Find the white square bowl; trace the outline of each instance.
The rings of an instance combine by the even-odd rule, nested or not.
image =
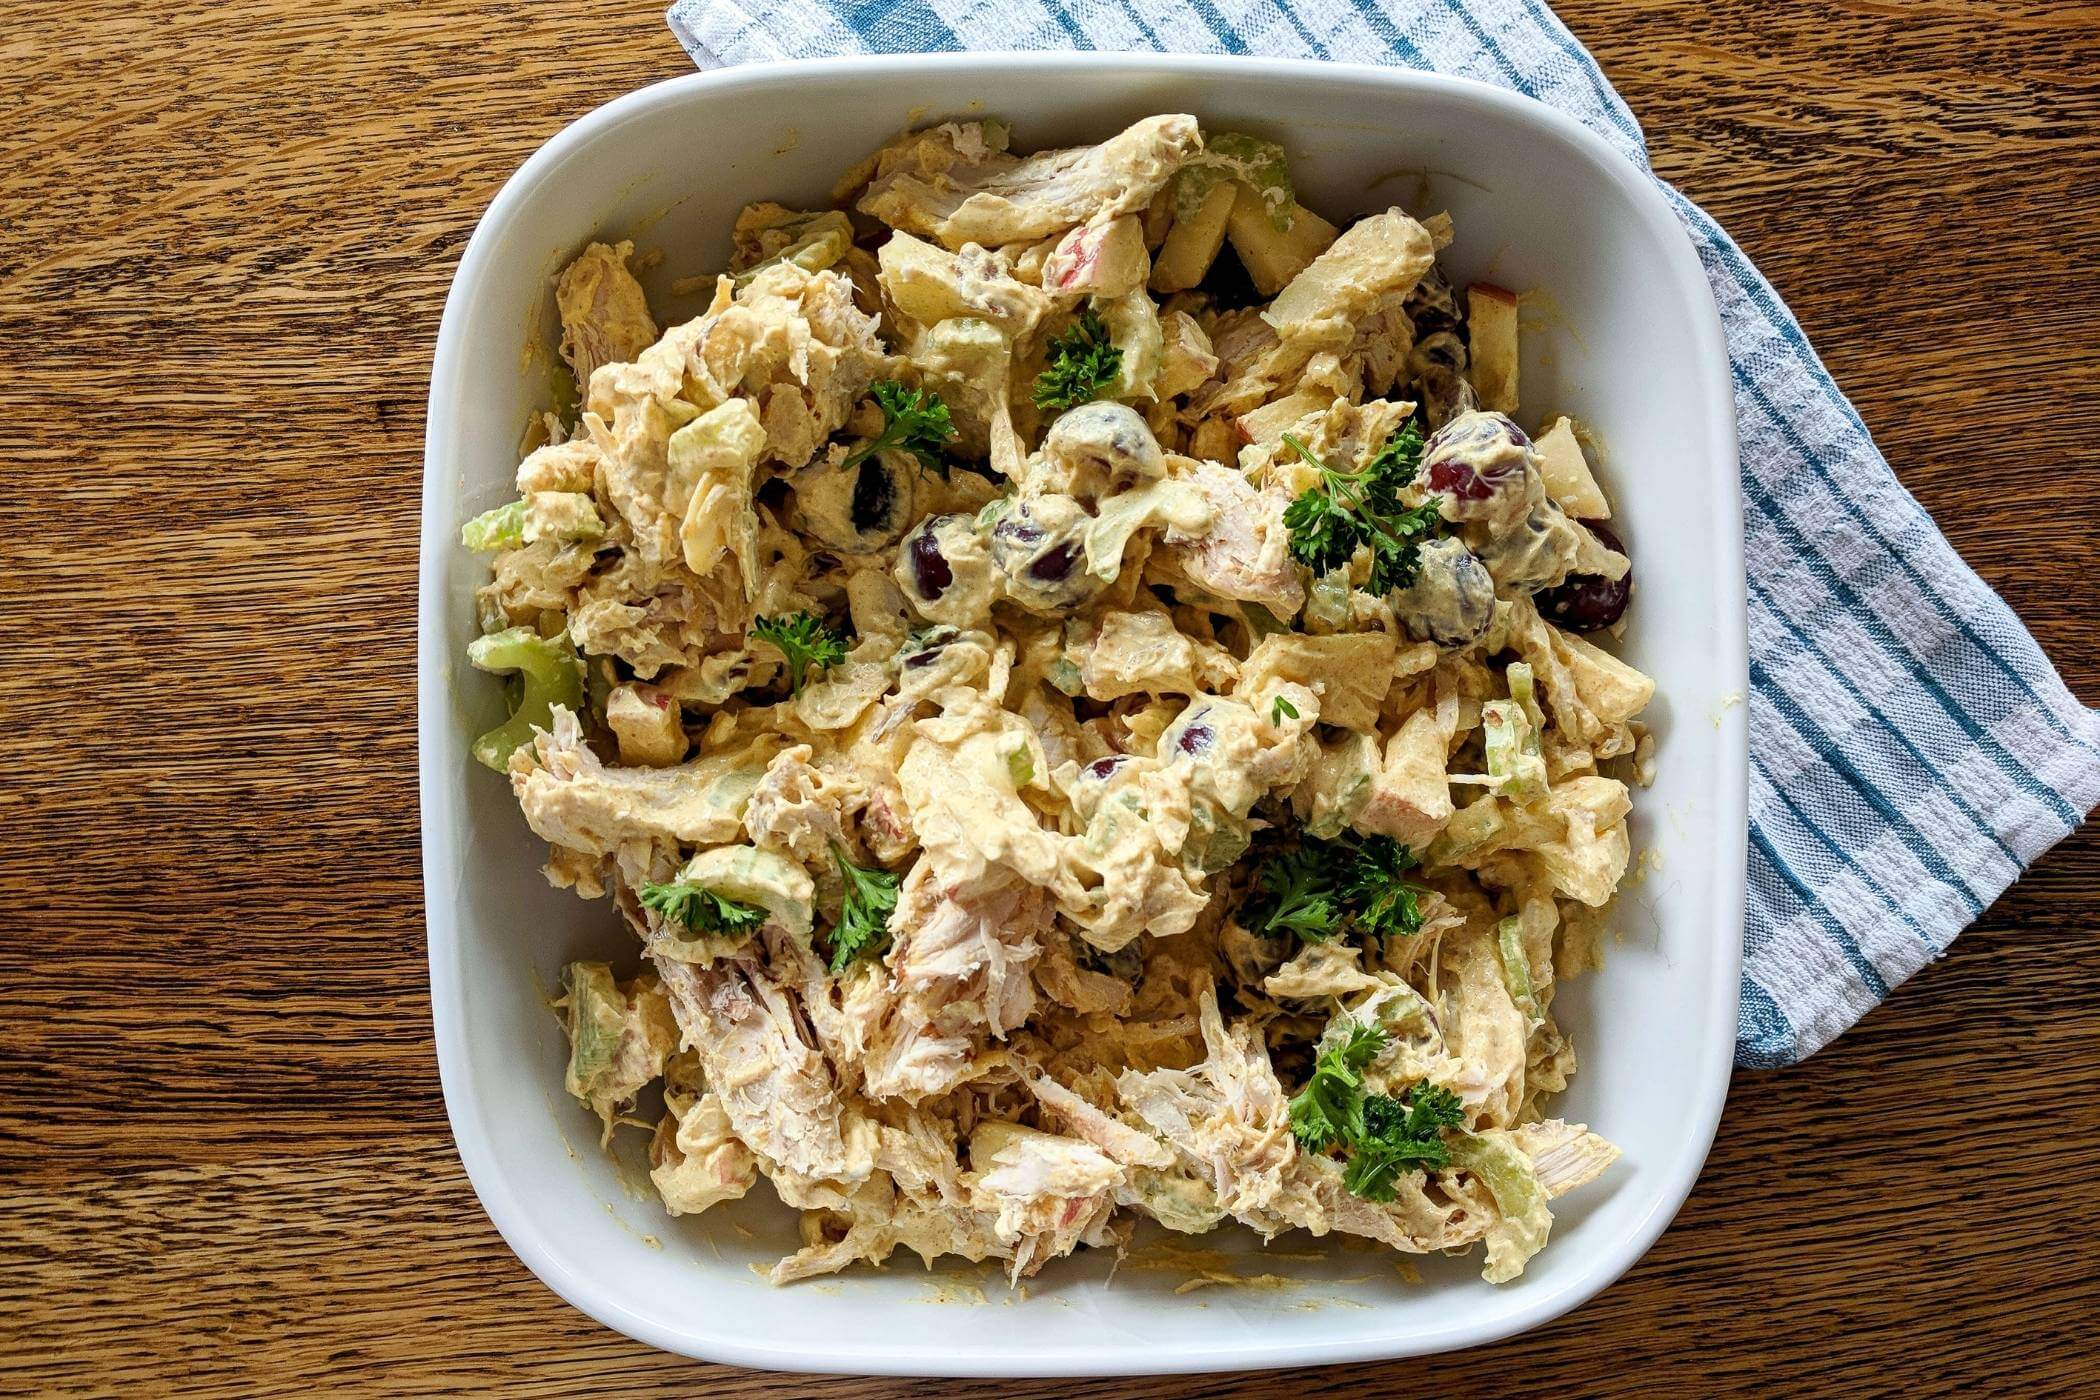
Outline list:
[[[1699,262],[1656,187],[1594,135],[1543,105],[1482,85],[1379,67],[1151,55],[1033,54],[888,57],[752,67],[676,78],[605,105],[556,135],[500,191],[462,257],[437,340],[428,425],[420,585],[420,784],[433,1008],[444,1094],[464,1165],[492,1220],[525,1263],[564,1298],[607,1325],[671,1351],[740,1365],[821,1371],[1015,1376],[1221,1370],[1396,1357],[1484,1343],[1558,1316],[1617,1278],[1663,1230],[1699,1172],[1725,1096],[1737,1012],[1745,846],[1745,615],[1734,418],[1724,343]],[[1562,987],[1555,1007],[1582,1053],[1582,1069],[1557,1108],[1617,1141],[1625,1156],[1602,1180],[1558,1202],[1552,1242],[1517,1282],[1496,1288],[1477,1279],[1478,1258],[1422,1261],[1422,1284],[1406,1284],[1384,1256],[1293,1234],[1263,1249],[1245,1232],[1203,1241],[1289,1283],[1176,1294],[1187,1273],[1127,1263],[1111,1283],[1099,1255],[1056,1263],[1013,1296],[989,1267],[923,1273],[908,1262],[777,1290],[753,1271],[796,1246],[791,1215],[765,1196],[674,1222],[637,1183],[638,1134],[617,1161],[598,1151],[595,1122],[562,1094],[563,1038],[545,1000],[561,963],[576,956],[633,956],[608,907],[553,890],[503,780],[471,763],[469,738],[501,717],[498,688],[463,663],[486,561],[458,547],[461,521],[508,497],[524,423],[551,400],[551,274],[591,236],[629,236],[666,254],[657,282],[723,266],[732,216],[749,199],[821,204],[837,175],[900,127],[983,112],[1011,119],[1021,149],[1100,139],[1134,118],[1167,110],[1282,140],[1305,203],[1335,218],[1388,206],[1453,213],[1458,239],[1443,261],[1457,283],[1478,276],[1547,294],[1529,303],[1522,370],[1526,421],[1564,409],[1594,428],[1639,581],[1625,653],[1658,679],[1659,778],[1636,802],[1635,848],[1653,853],[1622,899],[1622,934],[1603,970]]]

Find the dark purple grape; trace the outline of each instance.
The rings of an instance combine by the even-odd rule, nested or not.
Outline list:
[[[1209,726],[1198,723],[1189,725],[1177,738],[1176,746],[1181,752],[1192,755],[1200,754],[1209,748],[1214,740],[1214,732]]]
[[[1443,536],[1426,541],[1418,551],[1416,576],[1410,584],[1390,595],[1396,616],[1412,635],[1446,648],[1466,647],[1481,637],[1492,624],[1495,605],[1494,581],[1487,567],[1457,537]]]
[[[849,509],[849,517],[854,527],[864,533],[882,530],[896,514],[898,493],[889,468],[877,455],[863,461],[857,474]]]
[[[1427,488],[1464,502],[1484,502],[1506,489],[1521,487],[1526,475],[1528,438],[1505,415],[1473,411],[1458,416],[1432,434],[1424,449],[1425,464],[1422,479]]]
[[[1065,540],[1056,544],[1034,559],[1024,570],[1029,578],[1046,583],[1060,582],[1069,576],[1077,560],[1077,550],[1073,541]]]
[[[913,647],[903,658],[902,669],[909,671],[923,669],[932,665],[958,636],[956,629],[948,626],[936,626],[915,637]]]
[[[912,538],[909,544],[909,555],[914,583],[921,597],[929,601],[938,599],[953,582],[953,572],[934,536],[934,521],[928,521]]]
[[[993,530],[995,545],[1018,551],[1026,551],[1039,544],[1045,538],[1045,532],[1024,514],[1017,512],[1003,517]]]
[[[1107,780],[1129,761],[1128,755],[1111,755],[1094,761],[1086,767],[1085,772],[1089,777],[1099,780]]]
[[[1047,495],[1019,501],[994,525],[990,542],[992,561],[1005,577],[1007,598],[1025,608],[1040,613],[1066,611],[1083,603],[1101,588],[1101,581],[1075,567],[1083,557],[1083,536],[1091,518],[1076,499],[1059,495]]]
[[[1620,619],[1629,603],[1632,575],[1630,570],[1618,580],[1612,580],[1599,575],[1571,575],[1559,587],[1536,594],[1536,602],[1542,616],[1556,625],[1573,632],[1590,632],[1609,627]],[[1622,554],[1626,552],[1620,539],[1603,521],[1582,521],[1584,525],[1608,547]]]

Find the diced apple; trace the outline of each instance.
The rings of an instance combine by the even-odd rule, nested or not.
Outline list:
[[[1218,371],[1219,361],[1201,327],[1193,317],[1182,311],[1164,313],[1161,320],[1164,343],[1162,366],[1154,387],[1158,397],[1165,399],[1189,393],[1210,379]]]
[[[1251,187],[1235,182],[1235,196],[1227,222],[1227,236],[1260,295],[1273,297],[1335,241],[1338,232],[1332,224],[1293,201],[1290,207],[1291,223],[1287,230],[1277,228],[1263,199]]]
[[[1261,316],[1284,340],[1317,334],[1334,321],[1354,322],[1387,293],[1410,291],[1434,265],[1434,252],[1429,232],[1397,208],[1362,219],[1337,238],[1285,287]]]
[[[1493,284],[1475,283],[1467,288],[1472,382],[1484,408],[1503,413],[1513,413],[1518,405],[1518,345],[1517,300],[1515,293]]]
[[[1229,216],[1234,206],[1234,184],[1222,181],[1211,189],[1193,215],[1174,223],[1154,261],[1150,283],[1153,292],[1170,293],[1195,287],[1208,271],[1223,244]]]
[[[1198,424],[1190,436],[1187,455],[1195,458],[1224,463],[1233,462],[1235,453],[1234,426],[1224,418],[1209,418]]]
[[[1156,252],[1163,244],[1173,223],[1174,185],[1171,180],[1157,192],[1142,216],[1143,235],[1147,250]]]
[[[1044,261],[1040,281],[1045,290],[1061,294],[1082,294],[1113,298],[1143,289],[1150,266],[1139,217],[1125,214],[1098,226],[1084,224],[1063,235]]]
[[[1581,637],[1564,632],[1556,638],[1556,649],[1561,652],[1581,701],[1607,726],[1621,724],[1641,712],[1652,698],[1656,687],[1652,678]]]
[[[1234,694],[1257,698],[1275,694],[1280,682],[1289,681],[1305,686],[1319,698],[1321,724],[1368,732],[1376,729],[1381,702],[1392,682],[1395,641],[1392,634],[1376,631],[1312,636],[1299,633],[1278,633],[1263,638],[1243,664]]]
[[[1570,515],[1580,519],[1610,519],[1610,507],[1589,466],[1570,420],[1563,415],[1534,441],[1547,494]]]
[[[1427,845],[1442,831],[1454,813],[1446,764],[1446,745],[1433,708],[1417,710],[1387,743],[1380,768],[1373,777],[1370,797],[1352,823],[1362,833],[1387,836],[1418,851]]]
[[[680,705],[666,690],[649,684],[625,684],[614,687],[608,698],[605,718],[615,733],[621,765],[631,767],[667,767],[678,763],[687,751],[687,737],[682,729]]]
[[[1334,395],[1308,391],[1297,391],[1241,415],[1236,420],[1236,428],[1245,442],[1252,444],[1269,444],[1278,441],[1283,434],[1308,415],[1326,412],[1334,402]]]
[[[959,289],[960,276],[955,255],[900,231],[883,244],[878,253],[881,287],[897,311],[924,326],[971,312]]]

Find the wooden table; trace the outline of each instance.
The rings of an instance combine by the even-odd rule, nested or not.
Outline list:
[[[762,1377],[663,1357],[585,1320],[530,1278],[480,1213],[448,1137],[431,1048],[416,842],[411,645],[422,405],[433,334],[456,255],[498,182],[560,125],[605,99],[686,68],[654,4],[239,0],[207,6],[16,2],[0,45],[13,80],[0,129],[0,416],[7,422],[4,569],[0,1015],[0,1390],[266,1395],[358,1390],[875,1396],[1333,1395],[1843,1393],[2090,1388],[2100,1291],[2100,992],[2089,941],[2100,926],[2100,838],[2072,838],[1885,1008],[1802,1069],[1739,1076],[1707,1173],[1674,1228],[1628,1278],[1569,1320],[1478,1355],[1245,1381],[943,1386]],[[2074,4],[1573,0],[1562,8],[1648,126],[1658,167],[1729,226],[1789,300],[1907,482],[2046,643],[2075,691],[2100,700],[2091,556],[2100,487],[2100,12]]]

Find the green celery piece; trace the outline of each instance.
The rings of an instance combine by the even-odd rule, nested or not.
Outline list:
[[[580,712],[584,697],[585,667],[564,635],[545,638],[527,627],[516,627],[474,639],[467,648],[468,661],[478,669],[494,673],[518,673],[524,690],[511,719],[478,737],[471,748],[476,761],[496,771],[503,772],[514,749],[530,740],[533,728],[550,729],[555,705]]]
[[[612,1067],[625,1027],[625,1004],[607,963],[578,960],[565,966],[561,976],[566,1001],[565,1022],[572,1048],[565,1076],[566,1091],[595,1110],[600,1099],[596,1084]]]
[[[1497,943],[1504,983],[1513,1003],[1534,1027],[1542,1022],[1530,971],[1529,959],[1523,943],[1521,920],[1513,915],[1497,923]]]
[[[1222,181],[1236,179],[1250,186],[1262,200],[1271,222],[1280,231],[1289,231],[1295,197],[1284,149],[1278,144],[1236,132],[1220,132],[1206,136],[1204,151],[1181,168],[1171,186],[1176,219],[1192,218],[1212,189]]]
[[[461,527],[461,540],[464,547],[477,552],[491,552],[522,546],[527,502],[522,498],[479,514]]]
[[[1538,736],[1520,699],[1489,702],[1481,707],[1487,776],[1495,780],[1491,789],[1499,795],[1523,802],[1545,795],[1548,788],[1545,765],[1538,748]]]
[[[1032,753],[1025,744],[1008,752],[1006,756],[1006,762],[1009,778],[1017,790],[1026,786],[1033,780],[1035,772]]]
[[[1448,1136],[1452,1166],[1470,1172],[1489,1188],[1502,1218],[1489,1226],[1485,1238],[1487,1259],[1482,1278],[1496,1284],[1519,1277],[1526,1261],[1546,1244],[1551,1224],[1546,1193],[1532,1164],[1505,1129],[1479,1132],[1454,1132]]]
[[[1241,601],[1238,605],[1243,620],[1251,633],[1257,641],[1267,636],[1291,631],[1288,623],[1277,618],[1270,610],[1258,603]]]

